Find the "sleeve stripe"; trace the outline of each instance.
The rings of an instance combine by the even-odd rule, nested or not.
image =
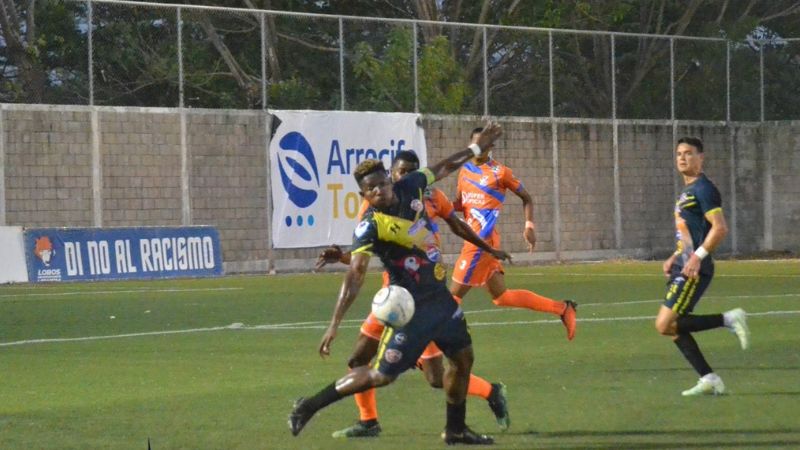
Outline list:
[[[371,248],[373,247],[373,243],[369,243],[369,244],[363,246],[356,249],[351,252],[351,254],[362,253],[364,253],[370,256],[372,256],[373,252],[372,254]]]
[[[722,213],[722,209],[721,207],[717,207],[710,210],[705,213],[706,216],[715,214]]]
[[[435,176],[431,170],[426,167],[422,169],[419,171],[425,175],[427,180],[427,184],[432,184],[435,180]]]

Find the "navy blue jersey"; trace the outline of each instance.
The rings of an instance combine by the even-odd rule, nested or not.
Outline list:
[[[722,205],[721,196],[717,187],[702,173],[695,181],[685,186],[675,204],[675,213],[677,248],[676,252],[679,256],[675,261],[676,266],[683,267],[695,250],[701,246],[711,228],[711,224],[705,217],[709,214],[722,213]],[[713,273],[713,259],[709,256],[702,260],[700,271],[704,273]]]
[[[447,289],[445,282],[446,273],[432,223],[426,214],[424,202],[424,192],[427,186],[434,178],[430,171],[425,169],[415,172],[409,173],[393,185],[393,192],[398,201],[383,211],[370,206],[365,212],[354,233],[353,254],[362,253],[379,256],[392,284],[404,287],[418,300],[424,299]]]

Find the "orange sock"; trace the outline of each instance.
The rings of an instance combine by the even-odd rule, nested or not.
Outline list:
[[[514,290],[508,289],[500,296],[494,299],[493,303],[499,306],[510,307],[517,307],[530,309],[536,311],[551,313],[559,316],[565,311],[566,303],[547,298],[526,290]]]
[[[360,421],[377,420],[378,417],[375,391],[376,391],[375,387],[362,392],[354,394],[354,398],[360,413]]]
[[[471,395],[480,397],[487,400],[490,394],[492,390],[492,386],[489,382],[484,379],[473,374],[470,374],[470,377],[468,385],[468,390],[467,395]]]

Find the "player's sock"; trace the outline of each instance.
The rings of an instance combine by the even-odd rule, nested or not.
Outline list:
[[[679,349],[692,366],[701,377],[714,372],[705,359],[696,341],[691,334],[687,333],[685,334],[679,334],[677,338],[674,342]]]
[[[315,412],[339,400],[345,396],[336,391],[335,382],[334,382],[324,388],[312,397],[305,399],[304,409]]]
[[[447,403],[447,415],[446,431],[457,434],[463,432],[466,427],[465,419],[466,413],[466,401],[464,401],[458,405]]]
[[[566,306],[564,302],[554,300],[547,298],[526,290],[516,290],[508,289],[500,296],[494,299],[492,302],[498,306],[527,308],[535,311],[546,312],[557,315],[560,315],[564,313]]]
[[[723,314],[714,314],[710,315],[691,315],[679,316],[677,320],[677,328],[678,334],[682,334],[702,331],[715,328],[723,327],[724,323]]]
[[[469,379],[467,395],[478,396],[484,399],[488,400],[492,390],[492,386],[489,382],[484,379],[473,374],[470,374],[470,379]]]
[[[378,416],[377,411],[377,407],[375,393],[376,392],[375,387],[362,392],[354,394],[355,401],[359,410],[360,419],[363,423],[371,420],[377,420]]]

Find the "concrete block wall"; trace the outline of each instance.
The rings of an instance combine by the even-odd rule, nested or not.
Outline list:
[[[5,216],[7,225],[21,225],[30,227],[68,226],[84,227],[93,225],[92,200],[91,114],[87,111],[58,111],[13,109],[3,112],[5,168]]]
[[[234,270],[267,271],[269,259],[279,268],[311,268],[319,249],[269,249],[266,115],[256,111],[184,110],[186,137],[181,139],[181,111],[161,108],[126,108],[26,105],[0,105],[0,157],[3,181],[0,202],[5,225],[44,227],[211,225],[220,229],[224,261]],[[619,233],[615,205],[613,125],[607,121],[562,121],[555,123],[558,165],[554,166],[553,125],[544,119],[503,119],[505,131],[493,155],[512,169],[533,196],[537,229],[537,247],[532,259],[615,257],[619,255],[662,256],[673,248],[673,202],[682,182],[674,171],[672,124],[620,122],[618,129],[619,191]],[[772,249],[800,252],[800,235],[795,231],[800,219],[800,184],[795,181],[800,169],[800,123],[793,122],[757,124],[747,123],[730,128],[719,122],[677,126],[676,134],[703,137],[706,145],[706,170],[722,192],[725,211],[733,232],[720,251],[749,253]],[[478,117],[424,116],[430,163],[466,147],[471,129],[482,124]],[[522,201],[509,192],[499,226],[505,250],[524,256]],[[445,230],[443,252],[452,259],[462,242]],[[438,184],[451,199],[455,192],[456,176],[452,175]]]
[[[109,111],[99,113],[99,126],[102,181],[102,225],[109,227],[132,226],[180,226],[182,221],[180,121],[177,113],[154,113],[123,111]]]

